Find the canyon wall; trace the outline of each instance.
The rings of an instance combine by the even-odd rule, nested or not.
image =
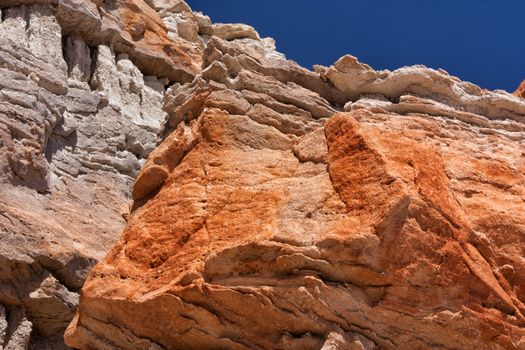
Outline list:
[[[179,37],[170,38],[158,13],[140,1],[120,1],[115,4],[98,4],[88,1],[2,1],[0,29],[0,325],[0,348],[11,349],[63,347],[63,333],[78,306],[78,294],[89,271],[116,241],[129,213],[130,190],[137,172],[156,145],[158,134],[166,114],[162,109],[165,90],[171,84],[191,81],[201,67],[202,47]]]
[[[525,349],[525,101],[502,91],[489,92],[441,71],[418,66],[378,72],[349,54],[330,67],[317,66],[310,72],[276,51],[274,40],[261,37],[252,27],[241,24],[215,24],[180,0],[145,0],[88,1],[68,0],[8,0],[1,3],[0,36],[0,349],[63,349],[62,332],[68,345],[80,349]]]

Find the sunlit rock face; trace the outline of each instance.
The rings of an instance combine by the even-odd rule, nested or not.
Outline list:
[[[514,95],[519,96],[517,97],[525,98],[525,81],[523,82],[522,82],[518,88],[514,93]]]
[[[10,0],[0,3],[0,349],[204,349],[525,349],[525,250],[525,100],[501,91],[490,92],[438,70],[417,66],[379,72],[348,54],[329,67],[316,66],[314,72],[304,69],[275,50],[275,42],[243,24],[217,24],[179,0],[120,0],[113,2],[58,0]]]
[[[163,110],[164,93],[169,84],[191,81],[200,70],[203,48],[179,37],[169,38],[158,13],[141,1],[119,1],[117,6],[87,1],[2,1],[1,6],[0,36],[0,348],[11,349],[63,349],[63,332],[72,319],[78,306],[78,294],[89,271],[117,240],[129,211],[129,201],[134,178],[155,146],[166,114]]]

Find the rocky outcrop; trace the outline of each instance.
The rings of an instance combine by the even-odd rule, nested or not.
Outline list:
[[[61,335],[71,320],[78,305],[78,293],[90,269],[115,242],[128,214],[133,179],[156,144],[165,114],[162,108],[165,90],[169,84],[188,82],[200,69],[202,50],[197,44],[178,37],[170,38],[158,13],[141,1],[119,1],[114,4],[84,1],[2,1],[1,6],[0,37],[0,324],[0,348],[11,349],[65,349]]]
[[[69,346],[81,349],[187,349],[196,348],[259,349],[523,349],[525,342],[525,269],[521,248],[525,231],[525,101],[502,91],[490,92],[439,71],[417,66],[379,72],[347,55],[330,67],[316,67],[313,73],[276,52],[274,40],[260,37],[253,27],[240,24],[215,24],[180,0],[128,0],[106,1],[48,0],[6,0],[0,7],[0,349],[63,349],[62,331]]]
[[[525,231],[525,102],[502,91],[489,92],[442,72],[419,66],[379,72],[347,55],[331,67],[317,67],[315,73],[302,68],[275,51],[273,41],[244,33],[236,26],[212,25],[214,36],[205,39],[203,71],[190,83],[173,85],[167,92],[163,104],[167,114],[161,144],[151,153],[133,185],[134,208],[122,236],[103,261],[93,269],[83,289],[79,311],[66,333],[66,342],[75,348],[174,349],[209,348],[242,349],[522,349],[525,344],[525,268],[520,247]]]
[[[522,82],[518,88],[514,93],[514,95],[519,96],[517,97],[525,98],[525,81],[523,82]]]

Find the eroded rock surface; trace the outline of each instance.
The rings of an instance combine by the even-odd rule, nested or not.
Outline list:
[[[178,37],[170,39],[158,13],[141,1],[119,1],[114,6],[87,1],[3,1],[1,5],[0,39],[0,349],[65,349],[62,337],[78,306],[78,293],[90,269],[115,242],[129,212],[129,202],[133,179],[156,144],[160,127],[166,115],[162,108],[165,90],[168,84],[188,82],[200,69],[202,50],[198,45]]]
[[[525,98],[525,81],[523,82],[522,82],[518,88],[513,94],[519,97]]]
[[[442,72],[419,66],[379,72],[347,55],[330,68],[317,67],[315,72],[306,71],[276,52],[272,41],[247,34],[217,35],[219,26],[212,25],[215,36],[205,39],[204,70],[190,83],[170,87],[163,102],[168,117],[162,131],[163,141],[150,155],[133,185],[134,204],[130,219],[118,243],[92,271],[84,287],[79,311],[65,335],[68,345],[80,348],[169,349],[213,348],[244,349],[523,349],[525,345],[525,266],[522,258],[525,228],[525,102],[503,91],[489,92]],[[226,34],[238,30],[236,26],[223,29]]]
[[[0,6],[0,349],[63,349],[62,332],[73,318],[66,334],[67,345],[80,349],[428,349],[525,349],[525,250],[525,101],[502,91],[489,92],[443,72],[417,66],[379,72],[347,55],[330,67],[317,67],[313,73],[276,52],[274,40],[260,37],[253,27],[241,24],[215,24],[180,0],[120,0],[111,2],[66,0],[6,0]],[[92,270],[79,301],[79,293],[90,270],[109,251],[107,257]]]

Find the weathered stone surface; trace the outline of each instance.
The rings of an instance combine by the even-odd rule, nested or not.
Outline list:
[[[65,58],[68,68],[68,75],[74,80],[84,82],[89,82],[91,75],[91,66],[92,62],[91,57],[91,50],[82,39],[74,36],[70,36],[66,38],[64,52]]]
[[[65,338],[70,346],[81,349],[192,349],[196,348],[259,349],[522,349],[525,343],[525,268],[521,246],[525,232],[525,102],[502,91],[488,92],[445,73],[418,66],[378,72],[348,55],[329,68],[304,69],[277,52],[272,38],[261,38],[251,26],[215,24],[180,0],[56,1],[7,0],[0,4],[0,295],[0,347],[16,349],[66,349],[60,335],[72,319]],[[79,293],[90,270],[113,245],[106,258],[93,269],[83,291],[78,312]]]
[[[205,70],[192,83],[170,88],[164,101],[168,117],[163,142],[150,156],[134,184],[134,209],[119,242],[92,272],[84,288],[79,312],[66,333],[66,342],[75,347],[169,348],[290,349],[393,349],[435,348],[458,349],[521,349],[525,335],[524,268],[520,251],[514,244],[522,241],[525,219],[522,208],[525,197],[525,143],[524,102],[502,92],[487,92],[437,71],[415,66],[391,73],[378,72],[347,57],[331,68],[318,68],[318,73],[306,73],[283,63],[285,59],[254,39],[226,41],[211,37],[205,52]],[[333,114],[344,105],[347,113]],[[292,83],[285,78],[296,74]]]
[[[158,12],[168,11],[173,13],[184,12],[191,12],[191,9],[185,1],[181,0],[148,0],[147,3]]]
[[[4,344],[4,350],[17,350],[28,349],[32,330],[32,324],[27,318],[22,308],[15,308],[10,312],[9,323],[8,336]]]
[[[5,307],[6,315],[0,315],[0,347],[12,349],[66,349],[61,336],[78,306],[78,293],[90,269],[105,253],[115,241],[125,222],[133,179],[157,142],[157,134],[165,117],[162,107],[165,87],[169,82],[168,73],[160,77],[142,74],[133,44],[131,57],[105,45],[104,27],[90,27],[89,37],[80,33],[62,36],[70,32],[61,19],[67,6],[74,19],[81,20],[81,16],[98,13],[95,3],[68,1],[57,4],[9,3],[15,7],[3,8],[0,24],[0,304]],[[121,27],[113,27],[114,35],[124,35]],[[155,12],[153,22],[161,20]]]
[[[404,116],[361,109],[331,118],[324,130],[328,147],[328,166],[295,158],[292,141],[246,118],[208,108],[197,120],[202,131],[197,144],[167,177],[161,190],[134,214],[122,238],[102,264],[95,268],[84,290],[81,311],[66,338],[75,346],[93,346],[91,335],[131,348],[147,337],[163,348],[214,346],[234,348],[319,348],[336,342],[330,330],[334,325],[348,332],[356,331],[381,348],[420,348],[440,346],[446,348],[518,348],[523,331],[523,266],[519,255],[510,254],[510,245],[521,240],[525,218],[521,209],[525,192],[523,152],[525,144],[511,140],[503,130],[499,136],[482,134],[479,126],[453,119],[409,113]],[[105,331],[102,325],[107,317],[124,328]],[[148,327],[147,314],[165,320]],[[121,344],[128,332],[139,336]]]
[[[325,79],[331,82],[346,95],[347,99],[354,101],[364,94],[378,94],[394,101],[404,94],[412,94],[422,97],[430,98],[449,105],[453,108],[485,116],[492,119],[501,119],[506,118],[522,121],[525,114],[525,104],[505,91],[499,90],[493,92],[484,90],[471,83],[462,81],[458,78],[451,76],[444,70],[435,70],[420,66],[404,67],[394,71],[375,71],[370,66],[360,63],[354,56],[348,55],[338,60],[334,65],[328,68],[316,65],[316,71]]]
[[[519,97],[525,98],[525,81],[523,82],[522,82],[518,88],[513,94]]]
[[[199,36],[205,33],[210,35],[209,27],[211,27],[211,21],[202,14],[199,16],[193,13],[190,7],[183,1],[178,1],[152,0],[150,6],[158,11],[168,31],[168,37],[176,41],[180,40],[179,37],[189,42],[194,43],[197,47],[202,48],[205,46],[203,39]]]
[[[59,69],[61,74],[65,75],[66,65],[62,52],[62,41],[61,28],[57,21],[54,9],[48,5],[35,5],[30,7],[29,14],[27,31],[28,37],[28,43],[29,49],[35,56],[43,59],[49,63],[56,65]]]
[[[7,332],[8,327],[6,310],[4,306],[0,304],[0,348],[1,346],[2,348],[5,343]]]
[[[29,17],[28,11],[28,7],[22,5],[22,6],[15,7],[4,9],[2,14],[3,18],[2,22],[0,25],[0,37],[4,39],[9,39],[14,42],[18,43],[22,46],[28,46],[28,38],[26,30],[27,26],[28,17]]]
[[[214,31],[212,23],[210,17],[203,14],[204,13],[198,12],[194,12],[193,14],[199,29],[199,34],[202,35],[210,36],[214,35]]]
[[[319,74],[310,71],[300,66],[295,62],[287,60],[284,55],[276,51],[274,39],[269,38],[265,38],[260,41],[251,39],[242,39],[231,41],[226,41],[216,37],[212,37],[207,44],[204,58],[206,69],[218,71],[217,61],[221,61],[230,76],[236,76],[242,69],[247,70],[271,77],[285,84],[292,82],[301,86],[318,94],[325,99],[335,105],[343,105],[347,100],[343,93],[335,88],[329,83],[321,79]],[[221,81],[221,76],[216,74],[212,79],[217,81]],[[223,81],[227,76],[226,75],[222,77]]]
[[[253,27],[243,24],[213,24],[214,35],[222,39],[230,41],[232,40],[239,39],[247,38],[251,39],[260,40],[259,34],[255,30]]]
[[[168,38],[167,31],[158,13],[141,0],[119,0],[113,4],[105,2],[72,0],[60,0],[58,6],[58,20],[64,32],[81,37],[90,45],[112,45],[117,54],[123,53],[128,54],[135,64],[143,73],[160,77],[164,76],[173,81],[190,81],[200,70],[202,53],[199,47],[179,37]]]

